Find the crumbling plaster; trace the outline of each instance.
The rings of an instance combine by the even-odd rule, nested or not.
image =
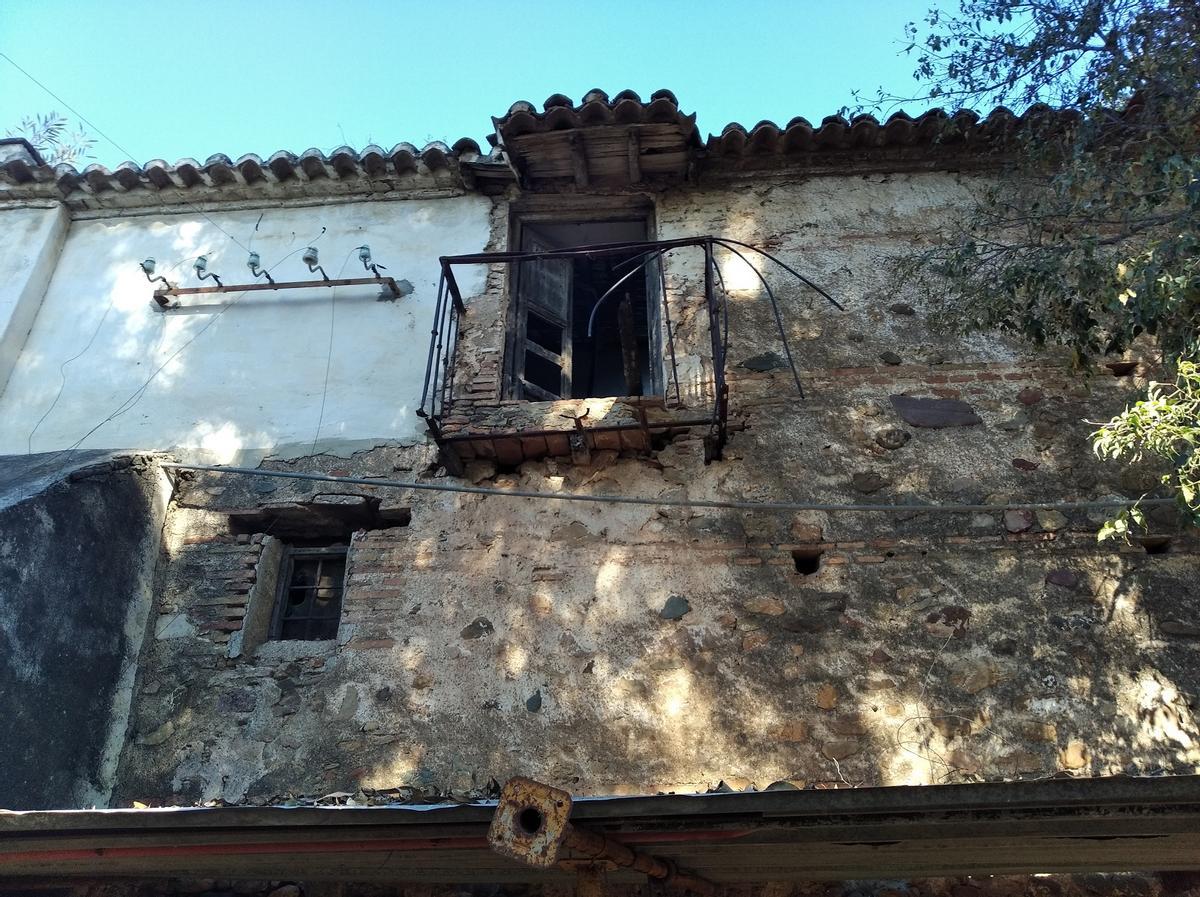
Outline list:
[[[1069,370],[1060,360],[985,334],[959,339],[932,329],[923,303],[895,280],[890,255],[929,236],[972,185],[952,173],[727,183],[680,189],[657,199],[658,236],[724,234],[769,247],[831,290],[848,308],[839,314],[803,288],[784,286],[779,294],[807,397],[797,396],[762,292],[736,259],[721,261],[731,291],[731,420],[737,423],[723,460],[705,465],[701,432],[679,433],[641,458],[594,451],[590,466],[545,459],[505,471],[484,460],[468,465],[467,480],[494,487],[677,498],[913,505],[900,513],[759,513],[585,504],[337,487],[413,511],[411,525],[362,532],[353,540],[340,639],[314,647],[274,643],[234,658],[228,648],[264,539],[230,534],[226,514],[240,508],[317,500],[317,485],[200,475],[182,482],[169,526],[157,613],[186,615],[194,629],[146,643],[133,735],[123,756],[118,800],[259,802],[340,791],[485,793],[490,780],[525,773],[585,794],[771,784],[908,784],[1069,774],[1193,772],[1200,768],[1193,582],[1198,542],[1170,513],[1156,513],[1154,526],[1172,539],[1168,554],[1095,543],[1097,512],[923,514],[921,505],[1137,495],[1154,471],[1099,463],[1087,449],[1088,422],[1118,410],[1132,381]],[[383,477],[446,477],[429,445],[294,459],[283,468]],[[471,374],[502,345],[503,277],[492,270],[463,324],[462,369]],[[905,425],[888,398],[902,394],[967,401],[980,418],[974,426],[933,429]],[[667,270],[681,342],[703,352],[696,265],[678,253]],[[817,573],[797,573],[794,551],[821,552]],[[503,207],[497,204],[489,245],[503,249]]]

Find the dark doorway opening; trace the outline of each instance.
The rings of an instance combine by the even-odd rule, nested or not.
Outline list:
[[[515,299],[515,326],[510,369],[515,396],[535,400],[652,395],[661,391],[657,357],[656,266],[628,277],[612,293],[608,291],[641,262],[636,250],[626,254],[523,261],[518,266]],[[521,251],[535,252],[606,243],[641,241],[648,238],[645,220],[523,224],[521,234]]]

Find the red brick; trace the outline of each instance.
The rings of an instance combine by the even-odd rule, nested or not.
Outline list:
[[[230,536],[223,535],[198,535],[185,537],[183,541],[183,545],[195,545],[217,543],[222,543],[231,541]]]
[[[948,383],[961,383],[973,381],[977,378],[975,374],[957,374],[949,377]]]
[[[924,377],[925,383],[936,384],[943,384],[948,382],[948,376],[944,374],[928,374]]]
[[[987,372],[983,372],[978,375],[978,379],[981,381],[998,381],[1002,379],[1001,375],[997,373]]]
[[[887,559],[881,555],[855,555],[854,559],[856,562],[866,564],[875,564],[884,563]]]
[[[743,556],[734,556],[733,561],[735,565],[744,566],[760,565],[763,564],[763,559],[756,556]]]
[[[219,621],[210,621],[200,624],[199,628],[203,631],[208,631],[231,632],[241,630],[242,624],[240,620],[221,620]]]
[[[1010,381],[1031,379],[1025,372],[1013,372],[1011,373],[1007,373],[1003,375],[1003,380]]]

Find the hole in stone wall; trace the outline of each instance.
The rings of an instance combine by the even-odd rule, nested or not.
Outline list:
[[[1165,554],[1169,552],[1172,540],[1169,536],[1146,536],[1139,540],[1147,555],[1158,555]]]
[[[1114,377],[1127,377],[1132,375],[1137,368],[1139,362],[1133,361],[1113,361],[1105,364]]]
[[[823,553],[821,549],[811,548],[813,549],[796,549],[791,552],[796,572],[801,575],[811,575],[817,573],[820,568],[820,560]]]

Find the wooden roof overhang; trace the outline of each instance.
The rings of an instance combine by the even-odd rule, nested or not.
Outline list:
[[[1004,783],[575,799],[570,824],[602,833],[720,884],[814,880],[914,878],[970,875],[1200,870],[1200,775],[1146,778],[1061,779]],[[18,889],[36,881],[48,883],[103,879],[200,878],[420,882],[454,884],[569,883],[570,872],[524,866],[491,851],[486,836],[497,803],[485,801],[464,805],[355,807],[274,807],[0,812],[0,881]],[[635,872],[615,870],[611,882],[642,882]]]
[[[696,152],[702,148],[694,114],[682,114],[673,93],[658,90],[646,104],[633,91],[624,91],[611,100],[601,91],[591,91],[578,106],[562,94],[549,97],[540,113],[530,102],[517,102],[504,117],[493,118],[495,132],[490,138],[504,153],[524,188],[535,189],[562,187],[611,189],[637,185],[669,185],[686,179],[693,167]]]

